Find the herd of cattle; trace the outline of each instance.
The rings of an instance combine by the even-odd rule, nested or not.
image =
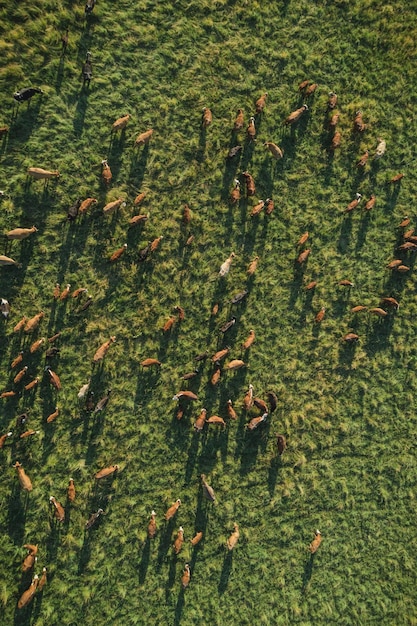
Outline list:
[[[0,398],[7,399],[35,390],[41,379],[38,375],[30,379],[29,365],[24,365],[25,357],[46,348],[44,374],[57,394],[61,388],[60,378],[50,364],[60,351],[55,344],[61,336],[59,332],[48,338],[36,339],[19,352],[10,364],[10,370],[17,370],[13,378],[13,387],[2,392]],[[238,110],[233,126],[236,142],[227,155],[228,160],[239,158],[244,142],[255,142],[257,138],[257,121],[262,114],[267,103],[268,93],[264,92],[255,102],[255,110],[245,129],[243,109]],[[273,391],[268,392],[265,399],[254,396],[254,387],[250,384],[243,398],[243,408],[252,415],[246,426],[249,432],[261,428],[277,405],[277,398]],[[407,217],[400,225],[403,235],[396,257],[386,267],[391,271],[403,276],[412,270],[411,256],[417,251],[417,239]],[[208,351],[193,357],[197,363],[208,358],[213,366],[209,385],[218,385],[223,372],[246,367],[245,360],[234,358],[227,363],[222,362],[230,353],[232,347],[223,344],[211,356]],[[227,428],[229,421],[238,419],[231,398],[224,408],[224,416],[208,415],[205,408],[201,409],[193,424],[196,433],[212,427]],[[340,147],[344,139],[338,128],[340,114],[337,110],[338,99],[336,93],[330,92],[327,103],[330,159]],[[296,126],[312,105],[318,84],[304,81],[298,87],[305,102],[282,121],[284,126]],[[353,315],[366,311],[382,319],[396,313],[400,302],[389,293],[380,298],[379,305],[369,309],[358,302],[351,310]],[[235,178],[229,199],[231,205],[240,202],[243,186],[246,199],[256,195],[256,180],[246,169]],[[93,301],[85,288],[81,287],[71,292],[71,284],[62,289],[58,284],[51,291],[51,299],[62,301],[72,297],[79,305],[79,311],[86,311]],[[96,402],[87,381],[78,392],[78,399],[83,405],[83,410],[96,412],[105,410],[111,396],[111,388]],[[18,609],[30,604],[36,593],[42,591],[47,581],[47,571],[45,566],[40,576],[36,573],[18,600]],[[13,335],[24,337],[36,332],[45,315],[44,310],[31,317],[24,317],[13,325]],[[0,436],[0,449],[15,436],[22,439],[34,436],[40,431],[26,428],[27,414],[22,414],[17,417],[16,432],[9,430]],[[376,161],[385,156],[386,142],[379,137],[372,155],[371,146],[357,159],[357,168],[364,169],[370,159]],[[181,389],[173,398],[179,403],[176,415],[179,421],[192,402],[199,399],[196,393],[188,389]],[[84,214],[97,202],[96,198],[78,198],[66,213],[71,222]],[[310,233],[304,232],[297,243],[296,267],[305,268],[312,249],[307,247]],[[22,564],[23,574],[33,573],[37,560],[38,544],[24,544],[28,552]],[[21,459],[15,461],[14,465],[22,490],[28,493],[32,491],[32,481],[25,471]],[[38,180],[58,178],[60,174],[58,170],[46,170],[37,166],[28,168],[27,175]],[[29,228],[18,227],[6,232],[7,239],[20,241],[37,233],[36,225]],[[272,197],[252,204],[250,216],[255,217],[263,211],[269,216],[275,210]],[[97,348],[92,359],[93,366],[102,362],[117,337],[112,336]],[[40,88],[28,87],[14,93],[13,97],[17,103],[28,101],[43,92]],[[162,328],[162,332],[169,333],[174,325],[184,320],[184,310],[178,306]],[[65,522],[65,507],[52,495],[49,500],[57,523]],[[218,280],[223,281],[230,272],[235,256],[233,252],[219,265]],[[162,239],[161,235],[139,252],[139,260],[144,261],[156,251]],[[263,143],[273,159],[285,159],[284,150],[271,140]],[[82,69],[82,77],[87,86],[93,76],[92,57],[89,51]],[[363,134],[367,128],[361,111],[357,111],[352,122],[352,132]],[[99,507],[84,524],[86,533],[95,526],[106,511]],[[110,186],[112,179],[111,163],[103,159],[101,175],[104,186]],[[102,481],[118,472],[118,464],[101,469],[95,475],[95,481]],[[202,473],[201,485],[205,498],[213,503],[216,499],[214,491]],[[149,144],[153,136],[153,129],[148,129],[137,136],[135,146],[140,147]],[[226,545],[228,551],[233,550],[239,539],[239,525],[235,523]],[[213,112],[206,106],[202,115],[201,126],[205,133],[213,122]],[[174,554],[180,554],[184,539],[184,530],[180,525],[173,544]],[[246,356],[255,341],[255,330],[251,329],[247,338],[239,347]],[[116,213],[125,201],[121,198],[103,206],[104,214]],[[156,512],[152,511],[147,530],[148,539],[153,539],[157,532]],[[168,509],[163,517],[167,521],[174,519],[181,504],[179,497]],[[279,432],[276,439],[276,454],[283,455],[287,445],[285,435]],[[131,117],[126,115],[113,122],[112,133],[125,129]],[[357,193],[344,210],[348,214],[357,209],[362,201],[362,195]],[[186,562],[181,578],[182,587],[186,588],[190,582],[191,566]],[[237,316],[233,316],[218,330],[224,338],[236,322]],[[139,213],[129,220],[129,229],[146,221],[148,215]],[[313,555],[319,547],[322,537],[318,529],[308,549]],[[71,477],[67,491],[67,503],[73,503],[76,498],[74,481]],[[162,362],[150,356],[140,363],[143,368],[159,367]],[[3,317],[8,319],[12,311],[6,298],[2,298],[0,308]],[[255,256],[247,268],[247,276],[251,278],[257,269],[260,256]],[[378,199],[373,192],[364,205],[364,212],[372,211]],[[119,261],[127,247],[125,243],[113,253],[109,260],[113,263]],[[235,295],[230,304],[237,304],[247,297],[250,287],[249,283],[247,288]],[[350,345],[360,339],[358,334],[350,332],[343,336],[343,341]],[[59,417],[59,407],[55,406],[45,421],[48,426]],[[0,265],[20,265],[14,259],[0,254]],[[184,223],[189,224],[192,218],[189,206],[185,204],[182,217]],[[315,315],[315,323],[320,324],[324,318],[326,309],[322,307]],[[191,546],[197,546],[204,536],[200,530],[191,540]],[[393,185],[399,185],[404,173],[398,173],[388,182]],[[135,208],[141,204],[145,196],[143,191],[133,201]],[[88,15],[94,8],[95,0],[88,0],[85,10]],[[353,286],[352,280],[344,279],[338,282],[344,288]],[[318,283],[313,279],[305,286],[305,290],[314,290]],[[68,44],[68,30],[62,37],[63,52]],[[197,374],[197,370],[183,376],[184,381],[190,380]],[[215,318],[220,304],[216,303],[210,313]],[[2,136],[11,131],[7,126],[0,129]],[[191,245],[191,236],[185,245]]]

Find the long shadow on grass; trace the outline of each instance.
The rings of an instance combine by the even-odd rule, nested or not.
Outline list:
[[[271,460],[268,472],[268,488],[271,499],[275,491],[276,484],[279,472],[282,467],[282,459],[280,455],[276,454]]]
[[[221,574],[218,586],[218,592],[220,596],[226,591],[228,584],[230,575],[232,570],[233,560],[233,551],[228,551],[225,555]]]
[[[25,109],[23,105],[18,105],[12,113],[12,117],[10,129],[8,135],[8,149],[12,149],[19,143],[26,144],[28,141],[35,125],[39,114],[42,102],[42,97],[37,97],[34,103],[29,103]]]
[[[314,554],[310,554],[310,556],[307,562],[306,563],[304,570],[302,582],[302,592],[303,594],[307,592],[312,575],[313,571],[314,560],[315,554],[313,553]]]
[[[16,484],[14,484],[12,492],[9,499],[9,502],[7,518],[8,534],[12,541],[17,545],[22,545],[24,537],[25,531],[26,514],[27,512],[29,501],[29,495],[26,491],[22,494],[20,487]]]
[[[149,144],[145,144],[138,159],[138,152],[139,148],[134,148],[134,152],[132,157],[131,162],[128,180],[128,184],[135,186],[136,188],[140,188],[142,184],[144,177],[146,169],[147,162],[149,154]]]
[[[142,554],[141,559],[139,565],[139,584],[144,584],[149,563],[150,559],[150,552],[151,540],[148,536],[144,543],[142,550]]]
[[[77,104],[73,120],[73,127],[74,133],[76,137],[81,137],[83,131],[87,109],[88,103],[89,88],[88,84],[82,86],[78,96]]]
[[[175,518],[171,518],[167,523],[165,527],[162,531],[160,535],[157,558],[157,571],[160,571],[162,565],[165,559],[171,545],[172,534],[175,524]]]
[[[179,626],[180,623],[185,602],[185,591],[182,587],[179,592],[175,610],[174,626]]]

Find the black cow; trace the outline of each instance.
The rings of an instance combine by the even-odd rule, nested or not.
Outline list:
[[[44,93],[42,89],[33,87],[22,88],[21,90],[14,93],[13,97],[18,103],[28,101],[36,94],[42,94]]]
[[[93,10],[95,6],[96,2],[96,0],[87,0],[86,4],[85,5],[85,14],[90,14]]]
[[[82,72],[83,80],[83,84],[88,83],[89,86],[90,82],[90,81],[92,77],[92,70],[91,53],[87,51],[86,59],[85,63],[83,65]]]

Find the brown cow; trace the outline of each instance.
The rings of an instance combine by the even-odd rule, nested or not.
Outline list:
[[[123,254],[126,250],[128,246],[128,245],[126,242],[122,247],[118,248],[115,252],[114,251],[110,257],[110,262],[114,262],[118,260]]]
[[[182,547],[184,540],[184,533],[183,528],[184,527],[180,526],[177,533],[173,546],[174,554],[178,555],[182,548]]]
[[[177,499],[166,512],[164,516],[167,521],[173,518],[177,512],[181,504],[181,499]]]
[[[153,539],[156,535],[157,530],[156,517],[156,512],[152,509],[150,519],[148,523],[147,531],[147,535],[149,539]]]
[[[0,436],[0,448],[1,450],[4,446],[6,440],[13,434],[12,431],[10,431]]]
[[[255,194],[256,189],[254,179],[251,174],[247,171],[246,171],[242,173],[242,175],[245,179],[246,189],[246,193],[248,197],[250,196],[254,196]]]
[[[43,311],[41,311],[33,317],[26,321],[24,328],[24,332],[28,333],[34,331],[39,325],[40,321],[44,316],[45,315]]]
[[[258,428],[261,423],[265,422],[268,415],[268,413],[265,413],[260,416],[251,419],[249,423],[247,424],[246,428],[251,431],[252,431]]]
[[[234,179],[234,185],[235,185],[230,195],[230,200],[231,204],[236,204],[240,199],[240,183],[238,179]]]
[[[52,423],[58,417],[59,413],[59,408],[55,406],[55,410],[47,417],[46,422],[48,423]]]
[[[103,343],[98,349],[94,355],[92,360],[93,364],[95,364],[104,359],[112,343],[116,342],[116,338],[115,336],[111,336],[109,340]]]
[[[244,400],[244,408],[245,408],[247,412],[253,405],[253,385],[249,383],[249,387],[248,390],[245,395]]]
[[[184,570],[181,579],[182,588],[185,589],[187,588],[190,582],[190,578],[191,572],[190,567],[188,563],[186,563],[184,567]]]
[[[256,136],[255,117],[251,116],[246,130],[247,136],[250,141],[255,141]]]
[[[69,478],[69,484],[67,490],[67,497],[69,502],[74,502],[76,497],[76,491],[73,478]]]
[[[112,132],[115,132],[119,130],[124,130],[131,116],[130,114],[127,114],[117,119],[112,125]]]
[[[216,498],[214,490],[207,482],[205,474],[201,474],[201,478],[203,490],[203,493],[204,497],[214,503]]]
[[[21,488],[24,490],[28,492],[32,491],[33,488],[32,483],[30,479],[26,473],[22,465],[21,465],[17,460],[13,466],[16,469],[18,476]]]
[[[237,111],[236,117],[234,123],[233,130],[236,131],[240,130],[243,128],[244,120],[244,115],[243,111],[240,107]]]
[[[112,174],[111,169],[106,159],[105,159],[101,161],[102,167],[102,171],[101,175],[103,180],[106,185],[109,185],[112,179]]]
[[[228,416],[230,419],[237,420],[238,417],[232,405],[232,401],[233,400],[229,399],[226,405]]]
[[[266,91],[260,98],[256,101],[255,106],[256,113],[258,114],[262,113],[264,108],[265,108],[266,102],[266,101],[268,94]]]
[[[25,544],[23,547],[27,549],[28,553],[22,563],[22,567],[21,568],[23,572],[28,572],[32,570],[34,566],[37,559],[38,545],[29,544]]]
[[[308,548],[312,555],[313,554],[317,551],[320,545],[322,540],[322,536],[319,530],[315,530],[315,537],[311,543],[310,543],[309,548]]]
[[[276,442],[278,453],[281,456],[285,450],[286,448],[286,440],[284,435],[279,434],[278,433]]]
[[[237,523],[233,524],[234,529],[231,535],[228,537],[227,542],[227,549],[230,551],[234,549],[237,543],[240,536],[239,528]]]
[[[196,432],[200,432],[203,430],[206,418],[207,410],[204,408],[202,408],[199,415],[194,423],[194,429]]]
[[[55,517],[58,522],[63,522],[65,519],[65,510],[63,506],[58,502],[54,496],[50,496],[49,500],[50,502],[54,507],[54,513]]]
[[[304,103],[302,106],[294,111],[284,120],[284,124],[287,125],[291,125],[297,122],[301,117],[306,110],[308,110],[308,106]]]
[[[278,160],[279,159],[283,158],[283,150],[279,146],[274,143],[270,141],[266,141],[263,145],[268,148],[273,157]]]
[[[134,146],[138,146],[148,144],[153,134],[153,129],[150,129],[138,135],[135,141]]]
[[[35,575],[28,589],[24,591],[19,600],[17,606],[18,609],[24,608],[26,606],[32,601],[37,589],[39,581],[39,576]]]
[[[220,426],[223,428],[227,427],[226,426],[224,419],[219,416],[215,415],[213,415],[208,418],[206,418],[206,423],[215,425]]]
[[[204,107],[202,111],[203,112],[202,119],[202,126],[205,130],[212,122],[212,113],[210,109],[206,107]]]
[[[55,171],[46,170],[42,168],[34,167],[29,167],[27,171],[28,175],[38,180],[42,179],[43,180],[47,180],[53,178],[58,178],[60,175],[59,171],[55,170]]]
[[[190,542],[193,547],[197,545],[202,540],[203,536],[203,532],[201,531],[200,531],[196,533],[196,534],[191,540],[190,538]]]
[[[61,382],[59,376],[49,367],[51,366],[46,366],[45,369],[49,376],[49,381],[52,385],[57,391],[61,390],[62,387]]]
[[[102,469],[95,474],[95,479],[100,479],[108,476],[118,471],[120,466],[116,464]]]
[[[8,231],[6,234],[7,239],[12,240],[22,240],[30,236],[31,233],[37,232],[38,229],[34,226],[30,227],[32,228],[18,228]]]

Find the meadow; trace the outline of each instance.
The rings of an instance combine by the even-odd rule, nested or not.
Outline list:
[[[0,319],[0,391],[17,390],[15,397],[0,399],[0,435],[12,431],[0,452],[0,563],[0,615],[2,624],[49,626],[187,625],[234,626],[417,624],[416,593],[416,366],[415,326],[417,303],[413,252],[399,252],[405,215],[415,227],[417,14],[410,3],[400,0],[384,4],[371,0],[246,2],[195,0],[162,3],[100,0],[87,18],[83,3],[63,0],[12,3],[0,0],[0,125],[10,129],[0,141],[0,232],[35,225],[38,231],[22,242],[3,240],[1,251],[21,265],[0,267],[0,296],[10,301],[10,319]],[[17,601],[32,579],[20,571],[27,543],[39,545],[35,574],[48,567],[48,583],[27,608],[17,609]],[[275,392],[279,406],[251,433],[245,426],[259,411],[244,411],[243,399],[250,383],[259,399]],[[247,366],[235,371],[223,371],[218,385],[211,385],[211,359],[196,363],[195,355],[230,346],[226,361],[243,358]],[[59,354],[49,363],[62,381],[62,391],[55,391],[44,372],[46,346],[30,355],[32,341],[59,333]],[[297,86],[304,78],[319,85],[299,123],[289,128],[282,121],[305,101]],[[327,102],[330,91],[337,93],[341,147],[331,154]],[[229,199],[234,180],[246,169],[255,177],[256,193],[232,205]],[[53,300],[55,283],[87,288],[93,305],[81,312],[82,299]],[[100,413],[88,412],[76,393],[88,381],[97,401],[111,388],[109,405]],[[11,362],[22,349],[28,370],[24,383],[38,375],[40,382],[30,393],[15,383]],[[192,426],[202,407],[226,419],[225,430],[211,426],[196,434]],[[352,306],[379,307],[381,297],[395,297],[401,306],[381,318],[366,311],[351,313]],[[245,130],[258,98],[267,91],[265,111],[255,116],[257,141],[247,142]],[[46,313],[34,335],[12,332],[19,319]],[[29,182],[26,172],[31,165],[61,172],[58,180]],[[66,211],[80,197],[98,199],[87,213],[69,222]],[[187,403],[180,421],[173,395],[181,389],[193,390],[199,400]],[[17,106],[12,93],[26,86],[41,87],[45,93]],[[13,464],[18,459],[34,483],[32,493],[21,491]],[[20,440],[15,418],[26,410],[35,435]],[[116,338],[102,364],[92,367],[93,354],[111,335]],[[297,264],[299,237],[308,231],[310,254],[305,264]],[[83,85],[81,70],[88,50],[92,54],[93,74],[90,86]],[[65,506],[66,520],[57,524],[49,503],[51,494]],[[118,473],[98,484],[93,474],[112,463],[120,466]],[[250,217],[252,206],[272,197],[275,211]],[[217,496],[214,504],[204,498],[199,474],[205,473]],[[165,334],[161,329],[179,305],[186,317]],[[121,197],[127,203],[111,216],[103,216],[103,205]],[[147,540],[147,526],[152,508],[157,512],[158,535]],[[241,537],[232,553],[224,547],[236,521]],[[128,113],[132,116],[124,131],[111,135],[112,122]],[[101,179],[101,160],[107,159],[114,175],[109,187]],[[142,262],[138,252],[160,235],[160,246]],[[135,137],[150,128],[155,129],[149,145],[134,147]],[[165,523],[163,514],[178,497],[182,503],[174,520]],[[186,539],[177,557],[171,547],[180,524]],[[273,140],[285,153],[277,162],[262,144]],[[228,276],[219,279],[219,268],[232,251],[236,254]],[[397,257],[411,269],[402,275],[385,267]],[[69,477],[74,477],[77,493],[74,504],[65,501]],[[201,126],[202,107],[210,107],[214,119],[205,132]],[[87,532],[85,522],[100,506],[106,514]],[[245,112],[243,131],[231,132],[238,107]],[[136,213],[150,214],[145,224],[129,229],[129,219]],[[354,132],[353,119],[360,109],[367,127],[363,133]],[[314,556],[307,550],[318,528],[323,542]],[[185,562],[192,566],[189,588],[180,588]],[[379,137],[387,141],[385,156],[373,159]],[[257,337],[246,353],[240,347],[252,328]],[[284,434],[288,448],[279,456],[275,435]],[[140,361],[157,357],[161,368],[141,368]],[[228,421],[226,404],[230,397],[239,418]],[[341,338],[350,331],[359,334],[359,342],[347,345]],[[357,193],[364,197],[356,210],[344,212]],[[238,157],[227,159],[228,150],[237,143],[244,147]],[[128,248],[116,263],[108,258],[126,242]],[[195,549],[188,542],[201,529],[205,538]],[[356,164],[367,148],[371,154],[363,171]],[[69,47],[61,53],[61,34],[69,28]],[[237,322],[224,335],[218,329],[234,316]],[[258,255],[256,274],[247,276],[248,264]],[[367,212],[362,206],[373,193],[376,207]],[[249,293],[238,305],[230,300],[244,289]],[[184,204],[191,208],[191,222],[183,223]],[[45,421],[57,406],[60,414],[52,424]],[[147,192],[139,207],[132,203],[139,192]],[[323,306],[326,314],[320,324],[313,320]],[[197,376],[186,382],[181,377],[197,368]],[[388,183],[399,172],[405,175],[399,184]],[[349,279],[353,287],[340,287],[339,281]],[[315,290],[304,289],[314,279]]]

